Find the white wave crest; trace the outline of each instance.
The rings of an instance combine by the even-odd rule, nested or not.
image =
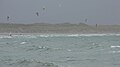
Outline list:
[[[12,37],[18,37],[29,38],[38,38],[34,35],[15,35]]]
[[[120,34],[43,34],[38,36],[43,37],[58,37],[62,36],[69,37],[73,37],[86,36],[120,36]]]
[[[120,53],[120,51],[112,51],[109,53]]]
[[[112,48],[120,48],[120,46],[109,46]]]
[[[19,44],[26,44],[28,42],[22,42]]]
[[[0,36],[1,40],[3,38],[14,38],[10,36],[1,35],[3,36]]]
[[[37,35],[32,34],[26,35],[27,34],[23,35],[14,35],[12,36],[0,35],[0,38],[9,38],[18,37],[31,38],[44,37],[62,37],[60,36],[69,37],[73,37],[86,36],[88,37],[93,36],[120,36],[120,34],[35,34]]]

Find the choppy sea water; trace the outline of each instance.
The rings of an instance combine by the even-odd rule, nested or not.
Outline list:
[[[55,34],[51,35],[16,35],[10,36],[4,35],[0,35],[0,67],[120,67],[120,35],[118,34],[80,34],[74,34],[66,35],[62,34],[60,35]]]

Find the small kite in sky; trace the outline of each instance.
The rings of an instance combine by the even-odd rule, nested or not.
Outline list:
[[[7,16],[7,20],[8,22],[10,17],[8,16]]]
[[[86,22],[89,20],[86,18],[85,21]]]
[[[47,8],[44,7],[41,9],[45,10]]]
[[[36,15],[39,16],[39,14],[40,13],[36,12]]]

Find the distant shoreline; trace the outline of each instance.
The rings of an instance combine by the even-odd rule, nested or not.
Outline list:
[[[83,23],[77,24],[64,23],[60,24],[51,24],[43,23],[27,24],[15,24],[11,23],[13,24],[5,23],[0,23],[0,35],[9,35],[10,33],[12,34],[19,35],[34,34],[107,34],[111,33],[116,34],[120,34],[120,25],[97,25],[97,27],[94,25],[88,25]]]

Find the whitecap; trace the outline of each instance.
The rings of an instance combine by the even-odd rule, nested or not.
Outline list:
[[[35,35],[15,35],[12,37],[23,38],[37,38],[37,36]]]
[[[114,34],[109,33],[105,34],[81,34],[78,36],[120,36],[120,34]]]
[[[120,51],[112,51],[112,53],[120,53]]]
[[[26,44],[28,42],[22,42],[19,44]]]
[[[0,36],[1,40],[3,38],[14,38],[11,36]]]
[[[85,36],[89,36],[87,37],[94,36],[120,36],[120,34],[42,34],[38,36],[43,37],[62,37],[60,36],[68,37],[72,37]]]
[[[112,48],[120,48],[120,46],[109,46]]]
[[[22,35],[23,38],[36,38],[36,36],[32,35]],[[21,35],[20,34],[20,36],[21,36]]]
[[[73,50],[67,49],[68,52],[71,52]]]
[[[29,36],[26,37],[28,38],[37,38],[37,37],[33,35],[29,35]]]
[[[38,46],[39,49],[45,49],[47,47],[43,46]]]
[[[49,37],[51,35],[40,35],[40,37]]]
[[[44,34],[30,35],[20,35],[6,36],[4,35],[0,36],[0,38],[7,38],[18,37],[31,38],[44,37],[62,37],[60,36],[69,37],[73,37],[86,36],[88,37],[93,36],[120,36],[120,34],[112,34],[108,33],[110,34]]]

